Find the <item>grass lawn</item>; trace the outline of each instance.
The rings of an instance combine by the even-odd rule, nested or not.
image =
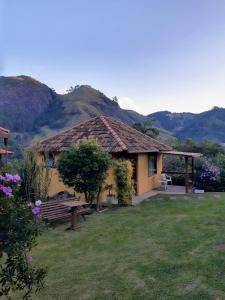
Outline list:
[[[66,225],[61,225],[47,231],[40,237],[39,244],[33,251],[34,264],[38,263],[48,267],[48,272],[45,289],[30,299],[55,300],[80,299],[84,300],[89,299],[114,299],[118,300],[135,299],[225,299],[225,194],[207,194],[192,197],[176,196],[157,196],[137,207],[121,208],[114,211],[92,215],[87,220],[77,232],[65,231]],[[20,295],[11,299],[22,299]]]

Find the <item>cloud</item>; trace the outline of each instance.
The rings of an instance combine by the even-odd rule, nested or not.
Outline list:
[[[134,100],[129,97],[125,96],[117,96],[120,107],[125,109],[134,110],[141,113],[141,109]]]

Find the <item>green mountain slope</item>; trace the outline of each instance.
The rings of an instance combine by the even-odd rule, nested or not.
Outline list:
[[[145,117],[135,112],[121,109],[117,103],[107,97],[99,91],[87,85],[78,86],[68,93],[64,95],[58,94],[46,85],[30,77],[26,76],[7,77],[1,76],[0,79],[0,126],[8,128],[11,130],[13,146],[18,151],[33,140],[34,138],[39,138],[53,133],[58,130],[68,127],[85,120],[100,115],[105,115],[115,117],[130,125],[136,122],[143,122]]]
[[[172,113],[167,111],[163,111],[151,114],[149,117],[154,117],[156,121],[154,125],[158,127],[169,131],[173,135],[178,138],[181,139],[191,138],[195,140],[202,140],[207,139],[212,141],[221,143],[225,143],[225,109],[223,108],[215,107],[208,111],[199,114],[183,113]]]

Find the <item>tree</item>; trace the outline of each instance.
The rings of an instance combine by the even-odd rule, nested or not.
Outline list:
[[[118,99],[115,95],[112,99],[112,101],[116,102],[117,103],[118,103]]]
[[[18,196],[17,191],[18,191],[21,179],[19,175],[12,175],[7,173],[0,176],[0,296],[7,296],[16,290],[25,290],[24,298],[27,299],[35,287],[36,292],[43,287],[43,281],[46,273],[45,269],[32,266],[32,260],[31,249],[36,243],[37,236],[41,233],[40,226],[36,220],[40,213],[40,209],[41,201],[39,200],[34,203],[27,203],[25,199]]]
[[[97,209],[99,204],[99,196],[102,189],[105,178],[111,162],[109,154],[94,140],[83,140],[78,147],[74,145],[68,150],[61,153],[60,158],[58,164],[58,169],[63,182],[69,186],[74,188],[76,192],[80,193],[84,193],[86,201],[91,204],[96,197],[97,199]]]
[[[151,125],[153,124],[151,123],[155,122],[155,120],[154,118],[149,118],[143,123],[135,123],[133,126],[133,128],[145,134],[151,136],[149,137],[156,138],[159,134],[159,130]]]

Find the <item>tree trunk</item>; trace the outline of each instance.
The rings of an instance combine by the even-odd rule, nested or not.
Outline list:
[[[99,211],[100,209],[100,195],[101,191],[100,188],[97,194],[97,201],[96,210]]]

